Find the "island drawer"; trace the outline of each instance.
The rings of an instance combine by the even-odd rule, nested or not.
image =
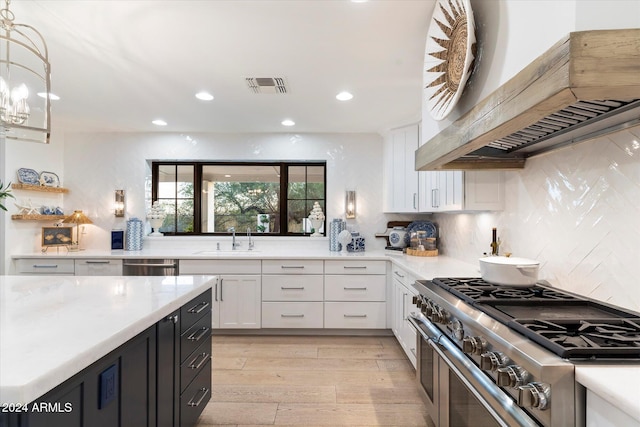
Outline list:
[[[323,302],[262,302],[262,328],[323,328],[324,321],[323,318]]]
[[[325,278],[325,290],[324,299],[327,301],[386,301],[386,275],[327,275]]]
[[[187,388],[180,396],[180,426],[194,426],[196,423],[204,408],[211,398],[211,384],[212,378],[211,359],[203,367],[200,372]]]
[[[211,336],[212,314],[210,309],[205,316],[204,316],[189,329],[185,333],[181,335],[180,354],[180,362],[183,363],[187,357],[193,353],[197,348]]]
[[[386,274],[386,261],[370,260],[327,260],[325,263],[325,274]]]
[[[293,275],[316,274],[323,274],[324,270],[324,262],[321,260],[287,260],[284,259],[280,260],[263,260],[262,265],[262,274],[286,274]]]
[[[180,311],[181,321],[181,329],[180,331],[181,335],[195,324],[200,319],[206,314],[211,312],[212,290],[210,289],[196,297],[181,307]]]
[[[210,333],[206,340],[182,363],[180,369],[181,373],[180,380],[180,390],[183,391],[203,369],[203,368],[211,358],[212,340]]]
[[[61,259],[59,258],[22,258],[16,260],[16,271],[20,274],[44,274],[48,275],[55,274],[59,274],[74,275],[75,271],[75,264],[74,259],[70,258]]]
[[[325,302],[325,328],[369,329],[382,329],[386,328],[386,302]]]
[[[120,259],[75,259],[75,275],[80,276],[122,276],[123,272],[123,261]]]
[[[323,301],[323,289],[324,275],[266,275],[262,277],[262,301]]]

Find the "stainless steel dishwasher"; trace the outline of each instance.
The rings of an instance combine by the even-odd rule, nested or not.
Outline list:
[[[123,263],[123,275],[128,276],[177,276],[179,271],[179,261],[175,259],[125,259]]]

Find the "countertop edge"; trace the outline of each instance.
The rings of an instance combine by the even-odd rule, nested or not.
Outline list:
[[[575,370],[576,381],[583,385],[585,388],[596,394],[601,398],[639,422],[640,422],[640,366],[618,365],[596,365],[586,366],[576,365]]]

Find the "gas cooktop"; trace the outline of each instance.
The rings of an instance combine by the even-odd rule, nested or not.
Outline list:
[[[519,288],[495,285],[478,278],[435,278],[432,282],[493,318],[522,334],[561,357],[571,359],[601,359],[640,358],[640,314],[602,303],[577,295],[540,284],[525,288]]]

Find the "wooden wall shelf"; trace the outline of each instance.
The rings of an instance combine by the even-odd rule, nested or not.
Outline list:
[[[18,220],[41,221],[57,221],[62,220],[67,217],[64,215],[51,215],[31,214],[27,215],[23,214],[15,214],[10,216],[12,220]]]
[[[68,189],[61,187],[52,187],[37,185],[18,183],[13,183],[11,186],[12,189],[24,190],[35,191],[47,192],[52,193],[68,193],[69,191]]]

